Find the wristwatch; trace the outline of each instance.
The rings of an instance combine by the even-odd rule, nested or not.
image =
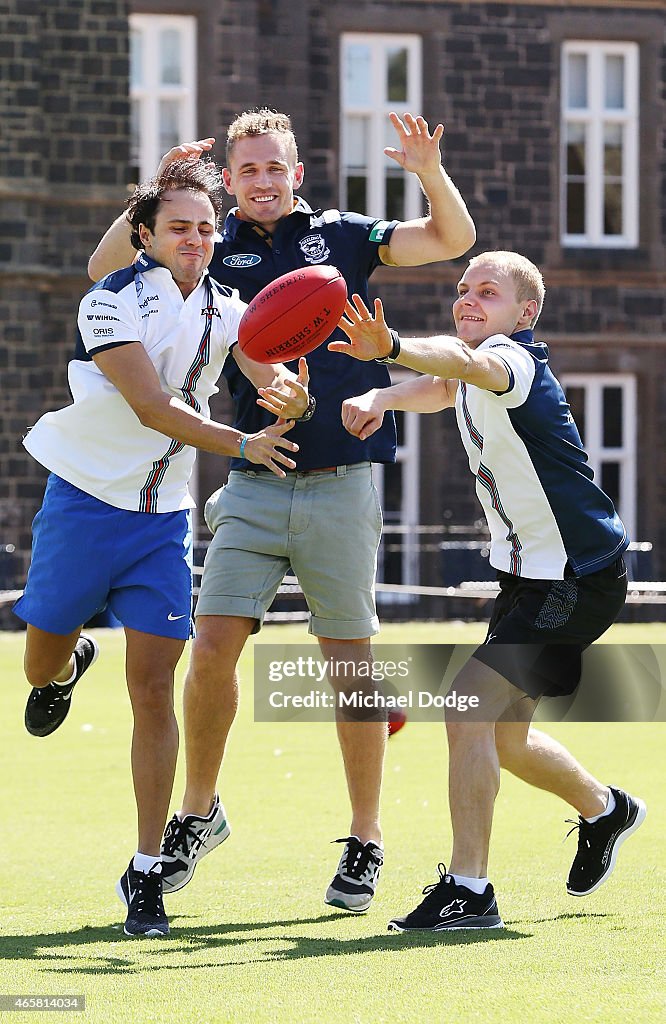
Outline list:
[[[310,393],[307,407],[302,416],[294,419],[294,423],[302,423],[307,422],[312,419],[316,409],[316,398]]]

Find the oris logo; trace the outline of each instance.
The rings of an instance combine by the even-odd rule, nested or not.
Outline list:
[[[242,269],[254,266],[261,262],[261,256],[254,254],[239,254],[223,257],[223,264],[232,268],[240,268]]]
[[[94,328],[92,334],[96,337],[109,336],[113,336],[114,332],[114,328]]]

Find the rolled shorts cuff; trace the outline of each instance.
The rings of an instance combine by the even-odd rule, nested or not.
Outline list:
[[[195,619],[203,615],[218,616],[230,616],[257,619],[257,625],[253,628],[252,633],[258,633],[263,624],[266,609],[260,601],[254,599],[231,596],[218,596],[212,595],[199,598],[196,608]]]
[[[318,637],[345,640],[359,640],[374,636],[380,632],[380,626],[378,616],[374,616],[359,620],[335,620],[311,615],[308,633]]]

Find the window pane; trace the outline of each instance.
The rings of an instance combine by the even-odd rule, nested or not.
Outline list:
[[[604,173],[606,177],[622,177],[622,154],[623,130],[621,125],[608,123],[604,125]]]
[[[371,55],[370,48],[367,44],[357,43],[351,43],[346,46],[345,53],[344,92],[344,105],[367,105],[371,99]]]
[[[132,99],[130,107],[130,164],[136,167],[140,167],[141,143],[140,118],[140,102]]]
[[[623,393],[621,387],[611,386],[605,386],[602,393],[603,409],[603,447],[621,447],[623,442],[623,426],[622,422],[623,406]]]
[[[140,87],[143,83],[143,37],[141,33],[137,31],[132,31],[130,35],[130,79],[131,87]]]
[[[347,195],[345,207],[358,213],[366,214],[367,210],[367,180],[365,176],[356,176],[352,175],[347,177],[346,182],[346,189]]]
[[[568,109],[579,109],[586,108],[588,104],[587,93],[587,54],[569,54],[567,62],[568,77],[567,102]]]
[[[179,117],[180,105],[178,100],[159,100],[159,144],[160,152],[165,152],[179,143],[180,139]]]
[[[160,82],[166,85],[181,84],[182,78],[181,37],[177,29],[167,29],[160,32],[159,43]]]
[[[622,221],[622,184],[607,183],[604,187],[604,235],[621,235],[623,232]]]
[[[567,185],[567,191],[566,230],[568,234],[585,234],[585,182],[569,182]]]
[[[620,505],[620,465],[617,461],[609,462],[601,463],[601,478],[599,482],[602,489],[612,500],[617,509]]]
[[[567,174],[571,176],[576,175],[585,176],[586,154],[586,131],[584,125],[576,123],[571,123],[567,125]]]
[[[392,173],[387,173],[385,186],[386,190],[386,219],[390,220],[395,219],[403,221],[405,218],[405,178],[404,174],[396,175]]]
[[[624,57],[620,55],[606,55],[605,60],[605,105],[606,109],[624,109],[625,104],[624,89]]]
[[[585,436],[585,399],[586,395],[585,388],[580,386],[570,386],[566,388],[566,398],[583,443]]]
[[[347,168],[368,168],[368,140],[370,128],[369,118],[359,117],[350,117],[345,120],[344,163]]]
[[[407,101],[407,71],[408,51],[404,48],[392,47],[387,50],[387,73],[386,94],[388,101]]]

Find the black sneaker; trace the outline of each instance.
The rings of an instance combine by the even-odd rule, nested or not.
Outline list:
[[[337,872],[325,894],[325,903],[335,907],[355,913],[362,913],[367,911],[374,896],[384,858],[383,849],[373,841],[369,841],[364,844],[354,835],[334,841],[346,844],[338,866]]]
[[[208,815],[204,817],[189,814],[180,819],[176,814],[168,821],[164,834],[161,853],[163,877],[163,890],[165,894],[180,890],[192,879],[197,863],[206,855],[227,839],[231,832],[224,808],[219,799],[219,795],[215,794],[213,805]]]
[[[567,892],[574,896],[583,896],[594,892],[610,875],[614,869],[619,849],[623,842],[640,827],[646,816],[647,810],[643,801],[635,799],[625,792],[611,786],[610,789],[615,799],[615,807],[611,813],[590,824],[581,816],[567,835],[579,828],[577,852],[570,870],[567,882]]]
[[[404,917],[390,920],[387,930],[396,932],[415,931],[431,931],[435,932],[465,929],[496,929],[503,928],[504,924],[499,914],[492,885],[489,883],[482,894],[477,894],[454,881],[451,875],[446,873],[446,866],[440,862],[438,869],[440,880],[424,888],[423,893],[426,898],[410,913]]]
[[[131,859],[126,871],[116,885],[116,891],[120,899],[128,908],[127,918],[124,927],[125,934],[132,936],[159,937],[169,934],[169,926],[163,905],[161,867],[159,863],[147,873],[135,870]]]
[[[49,735],[59,728],[69,713],[73,688],[84,673],[98,659],[99,647],[92,637],[81,634],[74,649],[75,668],[76,672],[73,681],[63,685],[52,681],[42,688],[33,688],[27,702],[24,719],[27,731],[32,735],[44,737]]]

